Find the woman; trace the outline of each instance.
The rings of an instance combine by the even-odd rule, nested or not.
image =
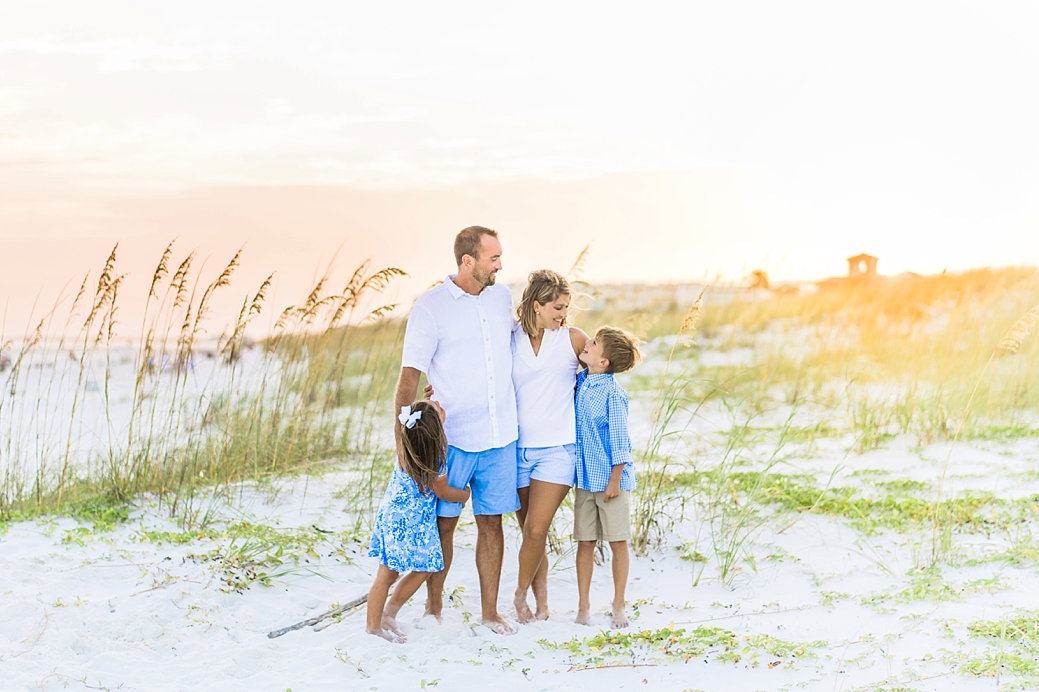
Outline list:
[[[574,390],[578,368],[578,356],[589,337],[581,330],[566,325],[572,290],[565,278],[551,270],[537,270],[530,274],[517,311],[518,325],[513,334],[513,380],[516,392],[519,429],[518,454],[518,491],[521,507],[517,514],[523,533],[519,559],[518,583],[514,601],[519,622],[548,619],[547,588],[548,564],[545,548],[547,536],[556,511],[574,483],[575,463],[574,453],[575,431]],[[537,612],[532,613],[527,603],[527,592],[533,586]]]

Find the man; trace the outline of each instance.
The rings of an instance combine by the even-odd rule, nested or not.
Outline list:
[[[507,287],[495,284],[496,273],[501,269],[502,247],[494,230],[474,225],[459,232],[453,245],[458,272],[420,296],[415,302],[406,327],[401,372],[395,396],[395,414],[415,400],[421,373],[425,374],[446,414],[445,429],[448,441],[447,471],[449,485],[459,489],[470,486],[477,529],[476,561],[480,582],[483,624],[499,634],[513,634],[516,630],[498,614],[497,602],[504,547],[502,515],[520,508],[516,488],[516,442],[518,435],[515,395],[512,382],[511,332],[514,324],[511,295]],[[441,619],[444,583],[453,558],[453,537],[463,505],[438,501],[438,525],[446,568],[428,577],[426,614]],[[390,626],[401,605],[392,596],[386,610]],[[395,427],[400,455],[399,425]]]

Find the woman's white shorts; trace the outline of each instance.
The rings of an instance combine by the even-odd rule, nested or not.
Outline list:
[[[517,457],[517,488],[529,487],[531,479],[545,482],[568,486],[573,486],[575,482],[575,470],[576,464],[575,449],[573,444],[541,448],[518,448]]]

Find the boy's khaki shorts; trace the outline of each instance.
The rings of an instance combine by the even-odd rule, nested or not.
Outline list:
[[[575,487],[574,508],[574,527],[573,538],[577,541],[591,541],[602,540],[608,542],[626,541],[630,539],[631,533],[630,506],[630,491],[620,491],[620,495],[611,499],[607,502],[603,501],[604,492],[590,492]]]

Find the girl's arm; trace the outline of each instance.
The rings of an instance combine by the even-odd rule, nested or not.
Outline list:
[[[432,484],[433,491],[439,499],[450,502],[458,502],[463,503],[467,502],[470,496],[470,491],[468,488],[464,489],[458,489],[448,485],[447,475],[441,475],[434,480]]]

